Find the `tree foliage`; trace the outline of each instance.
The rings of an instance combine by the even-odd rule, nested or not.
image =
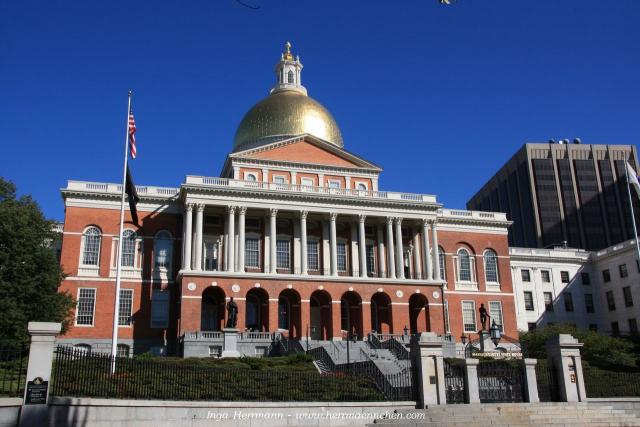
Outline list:
[[[64,276],[50,245],[56,237],[52,227],[54,223],[46,219],[35,201],[29,196],[16,197],[16,186],[11,182],[0,177],[0,342],[4,345],[18,345],[28,340],[27,325],[28,321],[43,321],[62,322],[64,331],[68,325],[73,304],[73,298],[67,293],[59,293],[59,287]]]
[[[520,343],[525,357],[543,359],[547,357],[545,346],[545,342],[551,337],[558,334],[569,334],[584,344],[581,350],[582,359],[595,366],[613,369],[638,369],[638,359],[636,345],[630,340],[601,334],[595,331],[580,329],[570,325],[563,324],[541,327],[532,331],[520,333]]]

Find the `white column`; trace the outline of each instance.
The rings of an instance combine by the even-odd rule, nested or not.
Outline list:
[[[384,272],[386,276],[386,263],[384,250],[383,233],[383,228],[381,224],[376,224],[377,232],[378,254],[378,261],[377,272],[379,277],[384,277],[380,275]]]
[[[395,252],[393,238],[393,217],[387,217],[387,242],[386,247],[388,266],[388,278],[396,278],[395,269]]]
[[[238,226],[238,266],[237,270],[240,272],[245,272],[245,217],[247,208],[243,206],[239,207]]]
[[[277,222],[276,224],[277,214],[278,210],[271,208],[270,211],[270,273],[275,274],[277,271],[276,245],[277,233],[276,234]]]
[[[337,245],[336,238],[337,240],[336,231],[336,221],[337,213],[331,213],[330,216],[330,270],[332,276],[338,276],[337,269]]]
[[[228,249],[227,251],[228,244],[229,228],[229,224],[226,219],[224,222],[224,229],[222,239],[222,246],[218,248],[218,257],[223,259],[223,263],[218,266],[219,271],[227,271],[227,266],[229,262]]]
[[[350,231],[351,235],[350,244],[350,251],[349,251],[351,259],[350,263],[351,267],[351,277],[358,277],[360,274],[360,269],[358,243],[358,224],[355,222],[350,222]]]
[[[433,278],[432,262],[431,259],[430,248],[428,232],[428,221],[424,218],[422,225],[422,233],[423,251],[423,255],[425,275],[427,280],[432,280]]]
[[[367,261],[366,248],[365,231],[365,227],[366,215],[359,215],[359,230],[358,228],[359,236],[359,243],[360,265],[360,277],[367,277]]]
[[[184,236],[183,253],[182,268],[186,270],[191,270],[192,237],[193,229],[192,231],[193,207],[193,203],[187,203],[185,209],[185,219],[184,223],[185,231]]]
[[[402,233],[401,226],[402,218],[398,217],[395,218],[396,240],[396,256],[397,274],[397,278],[404,279],[404,257],[403,250]]]
[[[433,261],[433,272],[434,280],[441,280],[440,271],[440,260],[438,254],[438,243],[436,226],[436,222],[434,220],[431,224],[432,245],[433,251],[432,249]]]
[[[301,231],[299,222],[293,222],[293,232],[292,249],[293,253],[292,262],[293,269],[292,270],[293,274],[300,274],[301,270]]]
[[[414,278],[423,280],[424,278],[422,275],[422,263],[420,253],[421,253],[419,239],[419,231],[411,227],[411,233],[413,233],[413,250]]]
[[[268,183],[268,169],[262,169],[262,182],[264,183]]]
[[[228,224],[227,239],[227,260],[226,271],[232,272],[235,271],[235,261],[234,257],[235,253],[235,207],[230,205],[227,209],[228,216],[227,220]]]
[[[196,237],[195,260],[195,264],[194,269],[198,271],[202,270],[202,260],[203,238],[203,218],[204,204],[199,204],[195,206],[197,210],[196,215]]]
[[[306,220],[308,212],[306,211],[300,211],[300,224],[301,246],[301,258],[300,262],[302,275],[307,275],[308,273],[307,245],[307,227]]]

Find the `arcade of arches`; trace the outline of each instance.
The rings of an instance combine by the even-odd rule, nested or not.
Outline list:
[[[441,329],[442,317],[424,294],[414,293],[406,296],[403,302],[393,302],[387,293],[378,291],[364,298],[359,292],[350,290],[342,293],[338,291],[333,294],[324,289],[316,289],[304,300],[296,289],[287,288],[272,296],[263,288],[253,287],[244,294],[234,293],[234,299],[239,307],[237,328],[241,330],[263,332],[286,331],[291,338],[300,338],[308,336],[312,339],[325,340],[340,336],[348,332],[359,339],[374,331],[380,333],[402,333],[405,327],[412,333],[425,332]],[[225,326],[226,314],[225,306],[230,296],[222,287],[206,287],[202,295],[200,309],[200,324],[195,328],[204,331],[219,331]]]

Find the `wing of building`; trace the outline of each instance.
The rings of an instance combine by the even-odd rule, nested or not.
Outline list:
[[[516,337],[516,324],[507,235],[509,224],[505,214],[444,209],[434,195],[386,191],[380,188],[381,167],[347,150],[336,120],[322,105],[310,97],[301,83],[302,64],[287,48],[276,65],[276,83],[268,95],[249,110],[238,127],[235,140],[219,177],[190,176],[177,188],[138,186],[140,228],[128,222],[121,253],[124,279],[120,301],[120,353],[145,352],[208,356],[219,351],[214,344],[226,322],[225,304],[232,297],[239,307],[237,326],[254,345],[243,347],[245,354],[264,352],[273,332],[280,332],[294,339],[340,340],[347,331],[362,339],[370,332],[395,333],[432,331],[455,336],[479,331],[478,309],[482,303],[507,336]],[[77,298],[74,326],[60,341],[97,350],[110,348],[114,295],[120,188],[118,184],[70,181],[61,192],[66,206],[61,262],[67,275],[62,287]]]

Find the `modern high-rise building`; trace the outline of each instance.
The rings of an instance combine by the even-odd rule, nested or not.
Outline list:
[[[467,203],[467,209],[507,213],[509,219],[513,221],[509,234],[509,246],[540,248],[566,244],[571,247],[589,250],[599,250],[634,237],[633,226],[624,166],[626,160],[638,171],[636,147],[632,145],[593,145],[581,144],[577,138],[571,145],[568,140],[558,142],[525,144]],[[632,194],[636,221],[640,221],[640,207],[636,195]]]

